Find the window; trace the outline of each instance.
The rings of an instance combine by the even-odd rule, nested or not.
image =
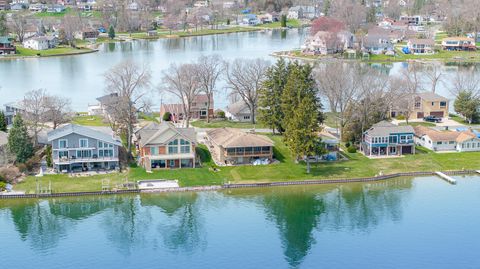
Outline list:
[[[246,120],[250,120],[250,116],[244,116],[243,119]]]
[[[440,103],[440,107],[443,108],[445,108],[447,103],[445,101],[441,101]]]
[[[180,142],[180,152],[183,153],[190,153],[190,142],[183,139],[181,139]]]
[[[151,155],[158,155],[158,147],[151,147],[150,150]]]
[[[398,137],[396,136],[390,136],[390,143],[396,144],[398,139]]]
[[[99,157],[111,157],[115,156],[113,154],[113,149],[102,149],[98,151],[99,155]]]
[[[61,149],[66,148],[68,147],[67,140],[63,139],[62,139],[58,141],[58,147]]]
[[[449,144],[455,144],[455,141],[449,141]]]
[[[438,141],[437,144],[438,145],[442,145],[442,141]]]
[[[103,148],[103,142],[99,141],[98,142],[98,148]]]
[[[92,151],[90,150],[77,150],[76,154],[77,156],[77,158],[90,158],[92,155]]]
[[[170,160],[169,163],[169,167],[175,167],[175,160]]]
[[[435,104],[435,102],[431,102],[431,105],[434,106]]]
[[[67,157],[68,159],[68,151],[60,151],[58,152],[59,158]]]
[[[171,154],[177,154],[178,152],[178,140],[176,139],[174,140],[170,142],[169,141],[168,148],[168,153]]]
[[[415,108],[420,108],[421,106],[421,102],[417,101],[416,103],[415,101]]]
[[[88,146],[88,139],[79,139],[79,147],[82,148],[87,148]]]

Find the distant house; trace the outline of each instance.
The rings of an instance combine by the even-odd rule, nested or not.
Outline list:
[[[194,3],[194,7],[208,7],[209,5],[208,1],[209,2],[210,1],[203,0],[201,1],[197,1]]]
[[[13,44],[13,39],[6,36],[0,36],[0,55],[3,55],[16,54],[16,48]]]
[[[288,20],[289,19],[313,19],[319,16],[317,9],[313,6],[296,6],[289,8],[287,15]]]
[[[7,125],[12,125],[15,116],[24,112],[25,111],[21,103],[19,102],[12,102],[4,105],[5,109],[5,115],[7,123]]]
[[[0,10],[8,10],[10,9],[10,5],[8,0],[0,0]]]
[[[99,35],[99,34],[98,30],[94,29],[85,29],[85,30],[78,32],[75,35],[76,38],[84,40],[93,39],[97,39]]]
[[[196,145],[197,147],[196,134],[194,128],[177,128],[169,122],[163,122],[159,124],[152,123],[136,131],[135,136],[135,142],[138,154],[138,163],[148,171],[155,169],[190,168],[194,168],[196,164]]]
[[[52,131],[47,134],[48,138],[48,142],[52,147],[52,157],[54,169],[58,172],[76,172],[98,170],[114,170],[119,168],[119,149],[122,145],[120,140],[111,134],[106,133],[92,128],[71,124],[69,124]]]
[[[66,9],[64,5],[56,4],[52,5],[49,5],[47,8],[47,12],[50,13],[58,13],[65,12]]]
[[[376,54],[374,55],[383,54],[389,51],[394,51],[394,49],[393,45],[388,36],[382,35],[369,34],[363,38],[362,46],[362,50],[371,54]]]
[[[414,130],[412,126],[398,126],[388,122],[383,121],[374,125],[364,133],[361,145],[361,152],[367,156],[376,157],[399,156],[407,154],[415,154]]]
[[[191,116],[190,114],[191,119],[206,119],[208,115],[210,118],[214,117],[214,99],[212,94],[210,97],[210,107],[207,112],[207,106],[208,96],[205,94],[200,94],[195,97],[191,107]],[[163,118],[163,115],[168,111],[171,115],[171,120],[175,122],[185,119],[184,118],[183,104],[162,104],[160,108],[160,118]]]
[[[480,151],[480,138],[470,130],[462,131],[452,131],[446,130],[442,131],[427,127],[421,126],[415,126],[415,140],[417,144],[436,152],[451,151],[463,152],[468,151]]]
[[[57,47],[59,42],[58,43],[58,39],[54,36],[36,36],[38,37],[34,37],[27,39],[23,42],[23,46],[30,49],[37,50],[45,50]]]
[[[449,100],[446,98],[435,93],[429,92],[424,92],[412,95],[404,98],[411,98],[412,106],[412,111],[410,111],[410,119],[422,119],[428,116],[434,116],[439,118],[443,118],[448,116],[449,110]],[[396,117],[403,114],[394,103],[392,108],[390,112],[390,117]]]
[[[251,115],[250,110],[247,104],[242,100],[240,100],[228,106],[225,114],[227,118],[234,121],[245,122],[250,122],[251,120]]]
[[[89,115],[98,115],[102,116],[107,119],[112,119],[115,112],[115,108],[120,101],[120,97],[119,97],[118,93],[111,93],[100,97],[96,99],[99,103],[95,105],[90,105],[88,109]]]
[[[444,38],[442,41],[442,48],[445,50],[466,51],[471,51],[476,50],[476,44],[474,39],[473,38],[463,37],[447,37],[449,38]]]
[[[11,4],[10,5],[10,10],[15,11],[19,11],[23,10],[28,9],[28,4],[20,3],[13,3]]]
[[[261,23],[261,22],[255,14],[246,14],[243,18],[242,20],[242,24],[247,25],[257,25]]]
[[[214,159],[220,164],[230,165],[245,164],[251,164],[258,159],[265,159],[269,161],[273,160],[273,150],[274,144],[272,140],[265,136],[244,132],[240,129],[228,128],[221,128],[217,129],[214,129],[207,131],[207,143]]]
[[[423,24],[423,17],[419,15],[416,15],[412,16],[400,16],[400,21],[402,21],[408,23],[408,25],[419,25]]]
[[[302,52],[306,54],[323,55],[341,53],[348,49],[353,47],[354,41],[354,36],[351,32],[347,31],[331,32],[322,31],[318,31],[315,35],[310,37],[306,39],[305,44],[302,48]]]
[[[435,53],[434,49],[435,43],[436,42],[432,39],[410,39],[407,43],[407,47],[412,54],[417,55],[430,55]]]
[[[30,11],[35,12],[42,12],[47,10],[47,6],[44,4],[38,3],[34,3],[36,4],[30,4],[29,9]]]

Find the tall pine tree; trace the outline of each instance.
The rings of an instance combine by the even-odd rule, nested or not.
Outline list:
[[[0,111],[0,131],[6,132],[7,130],[7,124],[5,115],[3,111]]]
[[[284,115],[281,104],[282,104],[282,96],[284,88],[286,84],[289,72],[289,64],[282,58],[277,61],[277,63],[266,71],[266,79],[260,92],[259,99],[259,121],[272,129],[275,134],[275,131],[282,134],[284,130],[282,126]]]
[[[318,133],[321,129],[320,125],[323,121],[322,107],[319,99],[317,95],[317,91],[316,84],[312,76],[312,67],[309,65],[301,65],[293,62],[282,97],[282,108],[285,115],[283,123],[283,128],[285,129],[284,138],[285,142],[296,158],[298,160],[305,158],[307,165],[307,173],[310,173],[310,168],[309,157],[319,153],[321,145]]]
[[[27,128],[21,116],[17,115],[14,119],[13,126],[9,131],[8,142],[8,147],[11,152],[16,155],[16,160],[21,163],[25,163],[33,154],[33,145],[31,140],[28,134]]]

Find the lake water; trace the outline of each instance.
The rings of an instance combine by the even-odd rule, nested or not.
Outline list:
[[[152,83],[154,87],[160,83],[163,71],[172,63],[182,63],[196,60],[201,55],[219,54],[226,60],[238,58],[255,58],[260,57],[275,60],[268,55],[275,51],[288,50],[300,47],[307,31],[300,29],[294,29],[286,31],[279,30],[259,32],[251,32],[172,39],[161,39],[153,41],[140,40],[131,42],[115,43],[102,45],[99,52],[91,54],[63,57],[23,59],[0,61],[0,104],[15,101],[22,99],[25,93],[34,89],[43,88],[52,93],[71,97],[73,109],[86,112],[88,104],[94,104],[96,98],[104,94],[104,80],[102,76],[108,69],[125,60],[133,60],[140,64],[147,64],[152,70]],[[217,107],[223,107],[228,105],[223,91],[217,98]],[[155,104],[160,104],[160,95],[153,88],[152,95]],[[164,101],[168,101],[170,97],[165,95]]]
[[[0,200],[0,245],[2,249],[1,268],[197,268],[471,268],[480,268],[480,214],[480,176],[458,177],[458,185],[451,185],[435,177],[399,179],[371,184],[356,184],[249,189],[216,192],[159,194],[69,198],[41,200]]]

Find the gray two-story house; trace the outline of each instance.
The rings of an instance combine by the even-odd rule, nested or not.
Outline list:
[[[74,172],[106,170],[116,170],[119,166],[119,149],[122,145],[119,139],[114,136],[102,131],[86,127],[73,124],[69,124],[48,133],[48,142],[52,147],[52,158],[55,171],[60,172]]]

